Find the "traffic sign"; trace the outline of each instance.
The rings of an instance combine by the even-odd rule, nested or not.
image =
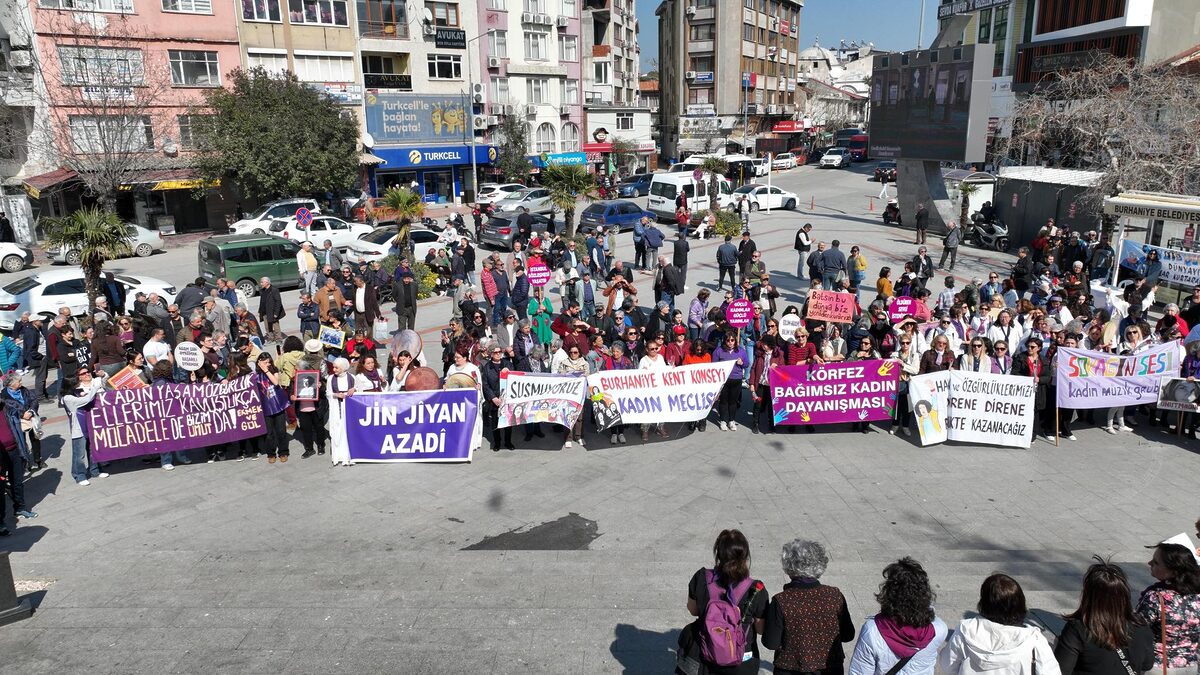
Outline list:
[[[313,222],[313,215],[311,211],[304,207],[299,207],[295,213],[295,216],[298,226],[303,229],[307,229]]]

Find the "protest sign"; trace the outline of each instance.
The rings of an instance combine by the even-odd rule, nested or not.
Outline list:
[[[582,413],[583,403],[587,384],[586,377],[509,371],[501,374],[502,390],[498,428],[504,428],[532,423],[549,423],[571,428]]]
[[[1149,348],[1139,353],[1126,356],[1063,347],[1058,350],[1057,385],[1057,406],[1075,409],[1091,409],[1156,403],[1159,398],[1159,382],[1162,377],[1178,375],[1179,370],[1177,341]]]
[[[528,280],[531,286],[536,287],[541,287],[546,285],[552,278],[552,272],[549,266],[543,263],[531,263],[527,271]]]
[[[753,305],[750,300],[742,299],[738,299],[731,302],[727,307],[725,312],[727,321],[731,327],[739,329],[744,328],[750,325],[753,314]]]
[[[917,317],[921,315],[920,309],[921,301],[915,298],[909,297],[894,297],[889,300],[888,309],[888,315],[890,323],[895,324],[907,316]]]
[[[787,314],[780,317],[779,322],[779,334],[790,342],[795,340],[795,333],[802,323],[802,319],[799,314]]]
[[[351,459],[356,462],[471,462],[473,449],[480,445],[482,427],[479,415],[479,392],[475,388],[357,395],[345,399],[345,430]]]
[[[204,365],[205,357],[203,352],[199,345],[192,342],[185,341],[178,344],[175,348],[174,352],[176,364],[182,369],[186,371],[193,372],[198,370]]]
[[[646,424],[699,421],[707,416],[720,390],[728,378],[735,362],[726,362],[694,364],[663,370],[642,370],[602,371],[589,375],[587,379],[589,397],[607,407],[614,407],[618,415],[606,414],[604,419],[609,426],[616,424]]]
[[[336,350],[340,350],[344,348],[345,338],[345,333],[339,328],[321,325],[318,334],[317,338],[324,347]]]
[[[1010,447],[1028,448],[1032,442],[1036,386],[1031,377],[962,371],[951,371],[947,423],[949,440],[980,444]]]
[[[807,313],[806,318],[814,320],[824,320],[839,323],[845,323],[853,321],[855,312],[855,298],[854,294],[831,291],[811,290],[808,295]]]
[[[940,371],[914,376],[909,381],[908,399],[913,411],[921,443],[924,446],[945,442],[948,437],[946,424],[949,410],[948,405],[950,386],[950,371]]]
[[[233,380],[211,383],[177,384],[110,391],[98,394],[92,409],[84,413],[90,434],[92,459],[98,463],[142,455],[212,446],[265,434],[266,430],[260,394],[247,375]]]
[[[1120,256],[1120,265],[1131,270],[1136,274],[1145,274],[1145,258],[1151,250],[1157,251],[1162,265],[1160,283],[1168,282],[1190,287],[1200,285],[1200,254],[1191,252],[1149,245],[1126,239],[1122,241]]]
[[[141,388],[149,386],[141,377],[141,369],[134,368],[133,366],[126,366],[105,380],[105,384],[112,389],[130,389]]]
[[[819,365],[780,366],[769,370],[769,382],[776,425],[798,425],[872,421],[887,419],[893,415],[897,397],[900,369],[899,362],[894,360],[870,360]]]
[[[1160,382],[1160,391],[1157,406],[1160,410],[1169,410],[1189,412],[1200,412],[1200,382],[1192,382],[1184,378],[1177,378],[1163,377]]]

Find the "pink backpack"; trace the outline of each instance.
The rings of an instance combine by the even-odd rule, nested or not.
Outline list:
[[[719,666],[732,666],[741,663],[747,646],[748,621],[744,620],[740,607],[755,580],[748,577],[731,588],[723,587],[718,584],[714,570],[705,570],[707,588],[709,598],[702,617],[699,638],[701,655],[704,661]]]

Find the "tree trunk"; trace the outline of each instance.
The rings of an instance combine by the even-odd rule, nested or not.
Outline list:
[[[573,208],[564,210],[563,214],[564,218],[563,230],[565,239],[569,239],[573,238],[575,233],[574,222],[574,215],[575,211]]]
[[[85,289],[88,299],[87,324],[81,324],[81,331],[84,325],[90,325],[96,310],[96,301],[100,294],[99,283],[102,270],[102,265],[88,264],[84,266]]]

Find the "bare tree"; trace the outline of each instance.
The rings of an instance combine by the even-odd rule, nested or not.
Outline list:
[[[1126,189],[1188,194],[1194,193],[1200,180],[1200,141],[1196,135],[1200,118],[1200,79],[1165,65],[1141,65],[1104,54],[1080,69],[1064,73],[1015,103],[1011,138],[998,140],[996,156],[1027,164],[1043,164],[1101,172],[1102,177],[1083,197],[1096,206],[1102,198]]]

